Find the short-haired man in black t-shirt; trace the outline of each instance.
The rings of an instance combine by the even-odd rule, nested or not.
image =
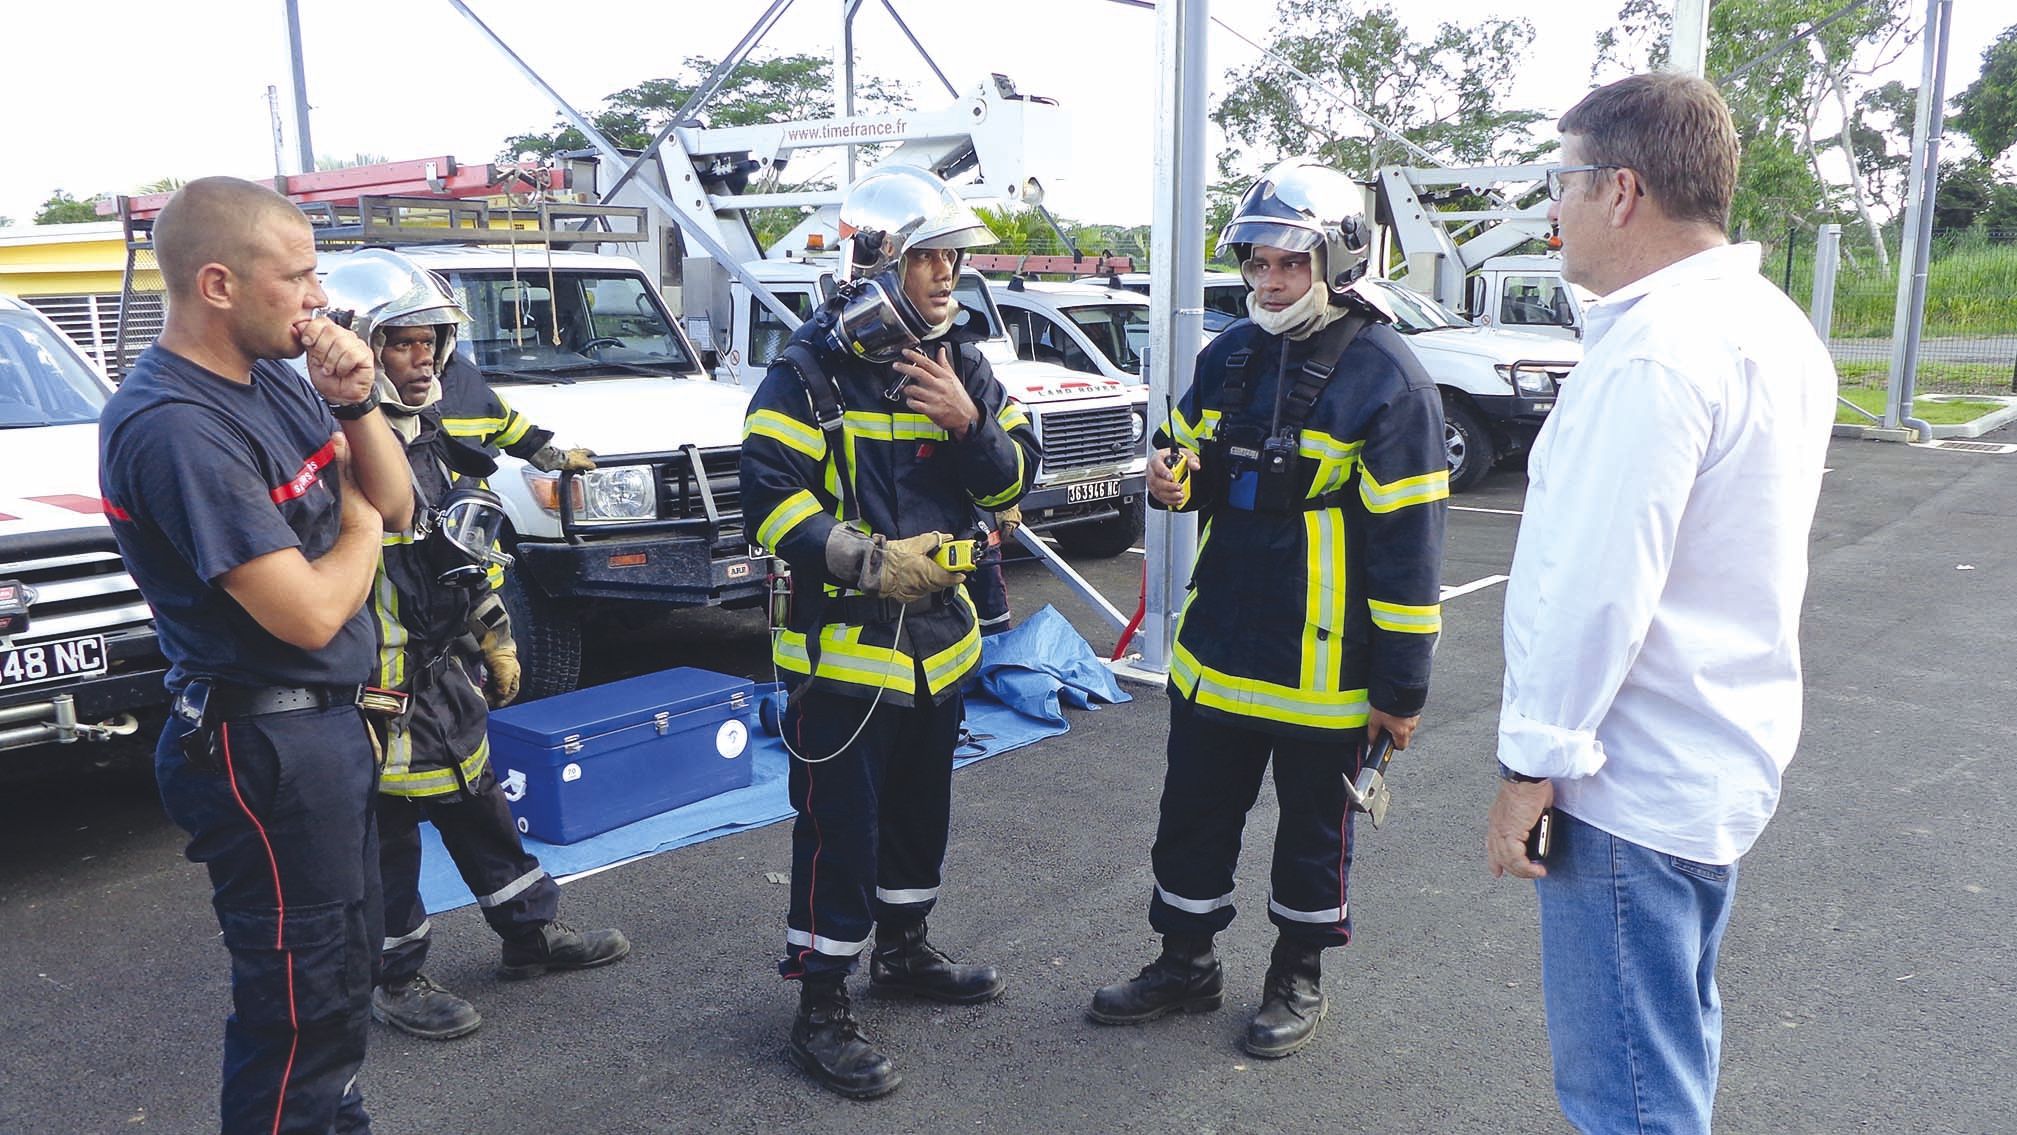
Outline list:
[[[209,868],[216,912],[232,962],[233,1014],[226,1020],[221,1123],[223,1131],[370,1131],[355,1078],[364,1058],[371,971],[383,935],[371,803],[377,764],[358,705],[373,662],[374,632],[364,611],[384,531],[407,527],[414,505],[403,449],[377,409],[371,352],[356,336],[315,313],[327,301],[317,281],[313,231],[297,208],[267,188],[233,178],[204,178],[185,185],[159,214],[152,236],[170,300],[164,332],[135,365],[100,417],[101,488],[125,562],[155,613],[176,706],[156,752],[156,774],[167,811],[192,837],[186,853]],[[278,361],[305,355],[308,380]]]

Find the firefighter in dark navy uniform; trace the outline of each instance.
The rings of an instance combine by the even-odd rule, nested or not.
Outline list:
[[[1346,891],[1352,854],[1351,779],[1382,732],[1406,748],[1427,695],[1430,659],[1440,624],[1440,559],[1448,484],[1440,395],[1382,312],[1351,286],[1362,273],[1368,234],[1355,182],[1307,158],[1276,166],[1250,189],[1219,240],[1237,255],[1250,287],[1249,320],[1235,324],[1206,347],[1151,466],[1150,491],[1158,506],[1198,510],[1204,522],[1192,584],[1171,655],[1168,762],[1152,859],[1151,926],[1163,935],[1163,951],[1138,977],[1097,990],[1089,1014],[1097,1023],[1128,1024],[1220,1007],[1224,980],[1211,941],[1233,918],[1234,870],[1245,820],[1271,762],[1280,806],[1267,908],[1279,934],[1244,1048],[1259,1057],[1283,1057],[1309,1042],[1325,1014],[1319,958],[1351,937]],[[1190,470],[1187,485],[1172,475],[1171,452]]]
[[[482,489],[453,487],[454,476],[486,477],[495,466],[478,448],[453,440],[441,424],[439,372],[454,350],[456,325],[464,315],[440,280],[392,251],[364,250],[346,256],[323,282],[332,306],[356,312],[353,325],[378,361],[378,394],[385,417],[404,444],[418,501],[415,525],[387,537],[372,601],[378,648],[373,686],[397,711],[375,721],[385,756],[377,802],[385,912],[382,964],[372,999],[373,1018],[424,1039],[451,1039],[477,1030],[482,1018],[470,1003],[436,984],[422,972],[432,928],[419,893],[422,819],[431,820],[488,923],[504,941],[501,975],[511,979],[604,965],[627,956],[630,944],[618,930],[579,931],[557,919],[558,885],[526,850],[489,762],[487,708],[513,700],[520,673],[508,618],[486,579],[499,511],[495,497]]]
[[[226,1020],[220,1126],[224,1132],[365,1132],[371,1128],[356,1081],[365,1054],[371,975],[382,933],[372,801],[377,756],[359,705],[371,669],[372,631],[366,605],[384,532],[407,528],[414,508],[406,460],[372,393],[373,363],[366,344],[316,311],[324,305],[311,226],[297,208],[267,188],[233,178],[202,178],[180,189],[158,216],[152,237],[170,300],[163,334],[136,362],[100,417],[101,486],[123,558],[156,617],[175,706],[156,753],[156,772],[167,813],[192,836],[186,854],[207,866],[223,943],[232,956],[233,1014]],[[304,356],[307,377],[275,361]]]
[[[789,615],[775,632],[773,660],[794,687],[782,724],[792,755],[788,793],[797,813],[783,975],[802,984],[789,1046],[794,1060],[825,1087],[859,1099],[888,1093],[901,1077],[852,1020],[844,979],[873,938],[870,981],[878,988],[961,1004],[993,1000],[1004,987],[994,967],[956,964],[927,940],[925,919],[938,899],[948,828],[952,758],[963,715],[962,686],[977,665],[981,644],[973,606],[962,585],[979,510],[1006,510],[1027,492],[1039,457],[1027,416],[1006,397],[976,345],[986,335],[984,318],[962,308],[953,296],[964,249],[991,242],[993,234],[942,180],[914,166],[874,170],[851,186],[840,209],[844,281],[835,298],[797,330],[757,391],[747,418],[740,477],[745,511],[761,544],[788,562],[793,580]]]

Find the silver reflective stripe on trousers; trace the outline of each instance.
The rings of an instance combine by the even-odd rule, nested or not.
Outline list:
[[[1166,904],[1178,910],[1194,914],[1208,914],[1233,904],[1233,894],[1229,893],[1212,899],[1204,900],[1192,899],[1175,895],[1164,888],[1158,883],[1155,888],[1156,895]]]
[[[484,908],[492,908],[508,902],[547,874],[543,868],[535,868],[490,895],[479,897],[479,905]]]
[[[877,886],[875,896],[878,901],[892,905],[901,905],[918,904],[935,900],[939,892],[939,887],[897,890],[888,890]]]
[[[1343,921],[1347,907],[1342,906],[1319,911],[1301,911],[1288,908],[1280,904],[1271,896],[1268,904],[1270,911],[1288,920],[1305,923],[1322,924],[1338,923]]]
[[[383,939],[382,951],[389,951],[399,946],[420,940],[428,936],[431,928],[431,919],[424,919],[422,923],[412,931],[402,936],[394,938],[390,937]]]
[[[818,953],[839,957],[848,957],[857,956],[869,946],[869,938],[854,942],[842,942],[794,929],[787,929],[787,944],[810,947]]]

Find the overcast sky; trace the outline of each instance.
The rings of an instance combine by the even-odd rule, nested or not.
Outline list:
[[[80,197],[124,191],[165,176],[268,176],[275,170],[266,88],[277,86],[284,117],[292,114],[283,0],[213,0],[175,5],[153,0],[97,0],[86,4],[7,3],[0,24],[8,58],[0,73],[1,214],[25,224],[56,188]],[[1008,74],[1024,92],[1056,97],[1073,116],[1070,167],[1045,181],[1053,211],[1082,220],[1132,224],[1148,220],[1155,65],[1153,12],[1103,0],[894,0],[896,9],[962,92],[995,71]],[[449,154],[466,163],[488,162],[506,136],[551,125],[555,109],[445,0],[301,0],[314,147],[319,155],[377,154],[396,159]],[[760,0],[469,0],[471,6],[567,99],[590,114],[610,92],[669,73],[688,55],[721,56],[767,6]],[[1466,23],[1525,9],[1538,39],[1510,102],[1558,113],[1587,90],[1596,31],[1614,20],[1620,0],[1553,0],[1545,4],[1507,4],[1502,0],[1394,4],[1421,36],[1443,21]],[[944,93],[876,0],[868,0],[856,21],[860,72],[907,80],[918,107],[940,104]],[[1972,82],[1982,50],[2011,18],[2008,0],[1956,0],[1948,91]],[[832,54],[838,0],[797,0],[764,41],[769,51]],[[1273,0],[1214,0],[1211,13],[1259,42],[1272,22]],[[1214,95],[1227,69],[1251,62],[1255,51],[1216,27],[1208,45]],[[1919,61],[1914,50],[1899,76],[1916,87]]]

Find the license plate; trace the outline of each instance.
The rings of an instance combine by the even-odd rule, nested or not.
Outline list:
[[[98,675],[107,672],[105,641],[101,635],[17,646],[0,647],[0,689],[10,688],[63,679]]]
[[[1121,483],[1119,479],[1112,479],[1072,484],[1067,487],[1067,503],[1074,504],[1103,500],[1119,496]]]

